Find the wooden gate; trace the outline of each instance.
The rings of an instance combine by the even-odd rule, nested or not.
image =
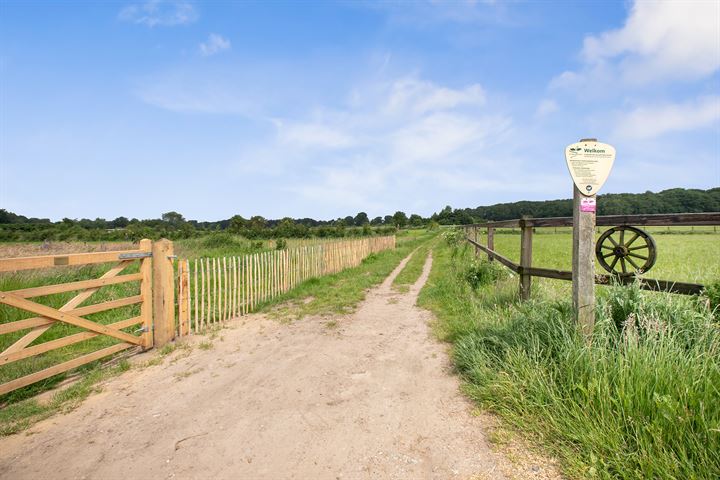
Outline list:
[[[151,348],[154,343],[166,343],[162,334],[159,342],[154,342],[153,309],[158,324],[174,323],[172,285],[161,285],[167,277],[172,284],[172,244],[167,241],[154,242],[142,240],[137,250],[130,250],[0,259],[0,273],[63,266],[82,266],[114,262],[113,266],[98,278],[5,291],[0,291],[0,303],[36,316],[13,321],[0,318],[0,335],[11,335],[26,331],[0,353],[0,367],[72,345],[100,336],[110,337],[116,343],[56,364],[0,384],[0,395],[67,371],[129,348]],[[82,305],[103,288],[137,281],[136,294],[107,300],[88,305]],[[120,320],[113,318],[113,323],[104,324],[84,318],[84,316],[139,304],[139,315]],[[40,343],[34,342],[56,325],[70,325],[71,334]],[[53,298],[57,304],[57,294],[74,291],[80,292],[57,308],[29,299],[39,297]],[[153,262],[153,251],[159,251],[164,255]],[[153,277],[156,282],[155,302],[152,287]],[[134,273],[122,273],[134,264]],[[169,303],[167,296],[167,289],[170,293]]]

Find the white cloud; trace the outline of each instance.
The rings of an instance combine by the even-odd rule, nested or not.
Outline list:
[[[708,127],[720,121],[720,96],[715,95],[700,98],[696,100],[679,104],[670,104],[647,106],[640,107],[622,116],[616,125],[615,135],[621,138],[632,139],[648,139],[672,132],[693,130]]]
[[[484,90],[479,84],[474,84],[460,90],[437,86],[429,82],[425,82],[413,77],[407,77],[394,82],[386,106],[387,110],[392,113],[400,113],[408,111],[412,111],[418,114],[449,109],[461,106],[480,106],[484,104],[486,99]]]
[[[679,1],[650,1],[636,0],[623,27],[586,38],[581,53],[584,66],[578,72],[567,71],[554,78],[550,87],[563,88],[573,88],[595,96],[600,92],[617,91],[619,87],[637,87],[649,84],[680,80],[691,81],[707,77],[720,69],[720,2],[699,0]]]
[[[328,125],[316,124],[292,124],[284,127],[281,122],[275,124],[279,127],[278,136],[281,142],[296,146],[308,148],[335,149],[346,148],[354,145],[354,140],[351,135],[338,129]]]
[[[210,56],[231,48],[231,44],[229,40],[225,38],[218,34],[211,33],[208,38],[206,42],[201,43],[199,47],[202,55],[206,56]]]
[[[559,107],[556,101],[552,99],[543,99],[539,104],[536,110],[536,116],[540,117],[551,114],[557,111]]]
[[[589,65],[612,59],[619,61],[619,68],[626,80],[637,83],[647,83],[659,77],[682,78],[699,78],[711,74],[720,67],[720,2],[698,0],[694,1],[636,1],[624,27],[620,29],[606,32],[596,37],[592,36],[585,39],[582,56]]]
[[[198,16],[197,12],[192,4],[186,1],[160,0],[150,0],[144,3],[128,5],[121,10],[118,16],[120,20],[143,25],[150,27],[161,26],[173,26],[189,24],[197,20]]]

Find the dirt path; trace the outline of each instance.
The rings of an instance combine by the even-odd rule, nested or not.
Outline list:
[[[102,393],[89,397],[76,411],[42,422],[24,434],[0,439],[0,478],[7,479],[312,479],[502,479],[508,463],[491,452],[483,437],[482,419],[470,414],[472,407],[459,393],[457,378],[450,374],[444,346],[433,339],[427,325],[431,314],[415,306],[418,292],[427,279],[433,259],[429,255],[420,280],[404,295],[391,290],[391,283],[407,259],[380,286],[371,291],[355,314],[332,318],[306,318],[287,326],[256,315],[243,318],[221,332],[210,350],[194,349],[188,357],[176,352],[165,364],[131,371],[106,383]]]

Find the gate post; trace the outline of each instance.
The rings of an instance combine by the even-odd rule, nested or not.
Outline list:
[[[153,331],[154,343],[156,347],[161,347],[174,339],[175,329],[175,301],[173,259],[173,243],[165,238],[153,243],[153,310],[154,324]]]
[[[140,315],[142,319],[144,345],[144,349],[148,349],[153,347],[153,308],[152,269],[152,257],[145,257],[140,262],[140,273],[142,274],[141,287],[141,293],[142,299]],[[142,239],[139,243],[140,250],[150,253],[152,252],[152,241],[148,239]]]
[[[521,233],[521,246],[520,265],[521,269],[520,274],[520,296],[521,300],[528,300],[530,297],[532,278],[530,274],[524,271],[532,266],[532,237],[533,229],[531,225],[529,227],[525,222],[530,218],[524,215],[520,221]]]

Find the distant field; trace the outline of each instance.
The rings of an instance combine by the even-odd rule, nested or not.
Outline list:
[[[173,241],[175,252],[180,258],[216,257],[259,252],[276,249],[277,240],[250,240],[240,236],[222,233],[218,235],[209,235],[197,238],[177,240]],[[137,243],[124,241],[116,242],[101,241],[95,242],[65,241],[55,242],[0,242],[0,258],[104,251],[132,249],[137,248]],[[311,245],[343,240],[342,238],[313,238],[305,239],[295,238],[285,239],[288,248],[293,248],[298,246]]]
[[[720,279],[720,233],[714,233],[713,227],[697,227],[693,232],[684,227],[682,233],[676,229],[669,232],[663,227],[643,229],[651,233],[657,245],[658,251],[656,265],[645,275],[649,278],[697,283],[705,283]],[[558,229],[558,234],[551,228],[537,229],[533,239],[533,266],[567,270],[571,270],[572,235],[569,229]],[[520,240],[519,231],[503,230],[495,234],[495,250],[518,263],[520,255]],[[607,273],[603,268],[596,264],[596,272]],[[480,235],[480,243],[486,244],[486,235]],[[600,232],[605,230],[601,227]]]

